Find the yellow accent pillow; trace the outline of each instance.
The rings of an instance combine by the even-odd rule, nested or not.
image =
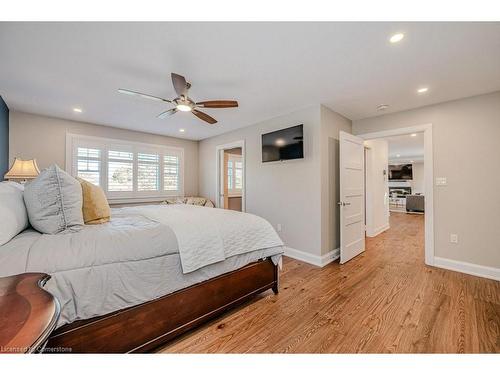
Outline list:
[[[110,221],[110,208],[106,197],[103,190],[99,187],[91,183],[80,178],[77,178],[81,185],[83,194],[83,217],[85,224],[101,224]]]

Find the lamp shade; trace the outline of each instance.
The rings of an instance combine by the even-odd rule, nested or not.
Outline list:
[[[40,172],[35,159],[29,160],[23,160],[15,158],[14,162],[12,166],[9,171],[5,174],[4,179],[32,179],[37,177]]]

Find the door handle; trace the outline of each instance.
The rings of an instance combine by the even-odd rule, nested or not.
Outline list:
[[[344,202],[340,201],[339,203],[338,201],[338,205],[341,206],[348,206],[352,204],[348,202]]]

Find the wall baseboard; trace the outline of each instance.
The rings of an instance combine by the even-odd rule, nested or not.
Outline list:
[[[375,237],[385,231],[389,229],[390,229],[390,225],[388,223],[380,227],[374,229],[373,231],[367,228],[366,233],[367,237]]]
[[[434,267],[446,269],[471,275],[495,280],[500,281],[500,268],[489,267],[466,262],[459,261],[438,257],[434,257]],[[329,251],[328,253],[321,256],[315,255],[289,247],[285,247],[284,255],[294,259],[302,261],[319,267],[323,267],[340,258],[340,250],[339,248]]]
[[[319,267],[323,267],[339,258],[340,256],[340,250],[339,248],[332,250],[325,254],[321,256],[316,255],[288,247],[285,246],[284,255],[294,259],[302,261]]]
[[[471,275],[500,281],[500,268],[496,268],[465,262],[448,259],[449,258],[434,257],[434,266]]]

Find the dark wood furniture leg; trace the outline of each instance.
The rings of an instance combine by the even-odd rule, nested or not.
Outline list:
[[[69,324],[53,332],[47,344],[48,349],[55,347],[63,348],[74,353],[106,353],[147,352],[218,315],[269,289],[278,292],[278,269],[269,258],[248,265],[239,269],[189,287],[146,303],[98,317]]]
[[[279,292],[279,270],[278,266],[275,266],[274,269],[274,285],[272,286],[272,290],[276,296]]]

